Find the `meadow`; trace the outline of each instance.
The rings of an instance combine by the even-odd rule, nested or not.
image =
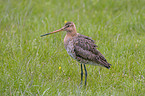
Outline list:
[[[0,95],[3,96],[73,96],[145,96],[145,0],[75,0],[77,1],[69,0],[0,0]],[[67,53],[64,47],[63,40],[65,36],[66,32],[62,32],[41,38],[40,35],[56,30],[64,26],[64,21],[71,21],[75,23],[78,33],[91,37],[95,41],[98,46],[98,50],[105,56],[108,62],[112,64],[111,68],[109,70],[98,66],[86,65],[88,73],[87,85],[86,88],[84,86],[80,87],[81,76],[80,63],[72,59]]]

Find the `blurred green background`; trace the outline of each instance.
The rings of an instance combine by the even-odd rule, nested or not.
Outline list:
[[[75,0],[77,1],[69,0],[0,0],[0,96],[48,96],[52,95],[61,96],[85,96],[83,95],[90,96],[111,96],[109,95],[116,96],[141,96],[145,95],[145,48],[145,0]],[[97,45],[99,46],[98,49],[106,58],[112,65],[109,70],[105,68],[101,68],[97,66],[86,65],[88,72],[88,79],[86,88],[80,86],[80,64],[71,58],[67,53],[64,47],[63,42],[64,37],[67,32],[62,32],[41,38],[40,35],[53,31],[62,27],[65,21],[71,21],[76,24],[77,32],[84,35],[88,36],[95,40]]]

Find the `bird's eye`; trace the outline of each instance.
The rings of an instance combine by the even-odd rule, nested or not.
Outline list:
[[[70,25],[67,25],[67,27],[70,27]]]

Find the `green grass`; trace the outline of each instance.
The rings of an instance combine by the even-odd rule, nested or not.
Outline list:
[[[145,95],[145,0],[75,0],[77,1],[69,0],[0,0],[0,96],[17,96],[21,95],[26,96],[46,96],[50,95],[69,96],[67,95],[74,96],[85,96],[83,95],[90,96],[95,95],[102,96],[123,96],[121,95],[130,96],[141,96]],[[97,45],[99,46],[98,49],[106,58],[112,65],[110,70],[96,66],[86,65],[88,72],[88,77],[87,86],[85,89],[84,87],[80,88],[80,64],[71,58],[67,53],[64,47],[63,43],[63,39],[66,33],[67,32],[62,32],[45,37],[41,38],[40,35],[53,31],[60,28],[64,25],[64,20],[75,22],[78,32],[82,34],[90,37],[95,40]],[[58,68],[61,67],[61,70]]]

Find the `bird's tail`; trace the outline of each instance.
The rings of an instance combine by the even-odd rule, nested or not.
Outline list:
[[[101,62],[100,62],[102,66],[103,66],[108,69],[110,69],[111,65],[111,64],[106,61],[108,60],[103,61],[105,60],[101,60]]]
[[[111,64],[107,63],[107,65],[106,63],[104,67],[108,68],[109,70],[111,66]]]

